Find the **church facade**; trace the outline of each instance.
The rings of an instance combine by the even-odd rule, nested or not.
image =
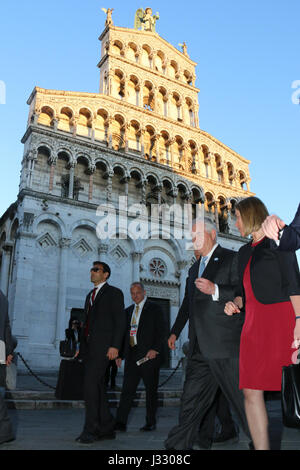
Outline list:
[[[195,86],[195,62],[190,59],[185,43],[180,51],[157,34],[153,28],[130,29],[114,26],[111,13],[101,37],[100,82],[99,93],[75,92],[35,88],[28,100],[29,112],[26,132],[22,140],[24,147],[18,198],[0,218],[0,248],[1,258],[0,287],[9,298],[12,329],[18,340],[18,349],[34,369],[57,369],[59,362],[59,343],[71,317],[81,318],[85,297],[91,288],[89,271],[94,260],[103,260],[111,266],[112,274],[109,282],[123,290],[126,306],[130,304],[130,284],[134,281],[143,281],[148,296],[163,307],[167,331],[174,321],[184,294],[187,271],[195,259],[182,230],[186,212],[193,218],[199,208],[216,222],[221,245],[236,250],[244,243],[234,226],[234,206],[237,200],[250,195],[249,161],[212,136],[200,129],[198,113],[198,90]],[[180,347],[187,338],[187,330],[182,333],[177,351],[164,353],[164,367],[175,367],[182,353]],[[113,233],[104,228],[109,214],[114,215]],[[166,225],[162,214],[163,208],[177,208],[169,214]]]

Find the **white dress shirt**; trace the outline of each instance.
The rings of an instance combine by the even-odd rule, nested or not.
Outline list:
[[[104,282],[99,284],[100,285],[95,286],[94,289],[96,288],[97,289],[95,294],[94,301],[95,303],[95,300],[99,292],[99,291],[103,286],[106,282],[105,280]],[[91,293],[90,301],[91,303],[92,295]]]
[[[137,344],[137,339],[136,339],[138,328],[139,323],[141,314],[144,306],[147,299],[147,296],[145,296],[143,300],[138,304],[134,304],[134,307],[131,319],[132,322],[132,318],[135,313],[137,307],[139,307],[138,313],[136,316],[136,324],[135,322],[136,328],[136,334],[133,336],[135,344]]]
[[[206,255],[205,268],[209,262],[214,252],[218,245],[218,243],[216,243],[213,247],[211,251]],[[214,301],[218,301],[219,299],[219,288],[217,284],[213,284],[215,285],[215,292],[212,296],[212,300]]]

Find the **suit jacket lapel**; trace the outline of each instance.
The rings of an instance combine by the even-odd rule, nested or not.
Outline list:
[[[147,300],[144,305],[142,310],[140,314],[139,322],[139,326],[138,327],[140,328],[144,321],[145,317],[147,314],[148,306],[149,308],[148,300]]]
[[[202,277],[203,277],[210,280],[213,279],[215,274],[219,268],[221,262],[223,257],[222,248],[219,244],[217,247],[212,254],[212,255],[202,275]]]
[[[101,298],[101,297],[106,290],[107,290],[108,286],[108,285],[106,282],[99,291],[92,306],[91,310],[94,310],[95,308],[98,304]],[[90,297],[89,300],[90,302]]]

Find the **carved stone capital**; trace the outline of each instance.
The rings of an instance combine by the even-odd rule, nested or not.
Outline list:
[[[72,240],[73,239],[63,237],[63,238],[60,239],[59,244],[60,248],[64,249],[68,249],[70,247]]]
[[[106,254],[107,254],[109,247],[109,245],[105,243],[100,243],[98,247],[98,253],[100,256]]]

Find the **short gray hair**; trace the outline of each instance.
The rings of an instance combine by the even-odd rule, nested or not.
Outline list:
[[[134,286],[136,285],[140,286],[143,291],[145,291],[145,288],[142,282],[137,281],[135,282],[134,282],[131,284],[130,289]]]
[[[200,223],[204,224],[204,226],[208,232],[210,232],[214,229],[217,235],[217,228],[215,222],[210,219],[210,218],[206,216],[203,218],[198,218],[194,219],[192,223],[192,227]]]

